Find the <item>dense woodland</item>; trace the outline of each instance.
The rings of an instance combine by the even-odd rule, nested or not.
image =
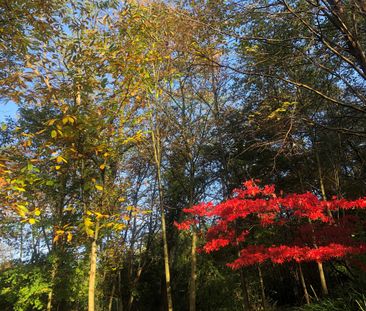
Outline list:
[[[361,0],[176,0],[162,1],[102,0],[0,0],[0,104],[17,104],[17,116],[10,117],[0,125],[0,310],[94,311],[225,310],[366,310],[366,43],[366,3]]]

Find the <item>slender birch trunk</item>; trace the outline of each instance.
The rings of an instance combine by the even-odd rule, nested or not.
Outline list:
[[[91,245],[90,260],[89,284],[88,291],[88,311],[95,311],[95,289],[96,279],[97,257],[97,242],[99,227],[99,223],[97,220],[94,235]]]

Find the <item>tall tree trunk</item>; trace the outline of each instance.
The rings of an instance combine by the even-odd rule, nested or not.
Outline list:
[[[165,214],[163,209],[162,208],[161,215],[162,230],[163,240],[164,260],[165,281],[166,285],[166,291],[168,307],[168,311],[173,311],[172,294],[171,290],[170,275],[169,256],[167,240],[167,233],[165,219]]]
[[[169,256],[167,236],[166,222],[164,206],[163,197],[163,192],[161,174],[161,155],[160,136],[160,132],[158,128],[152,130],[152,137],[154,156],[155,166],[156,164],[159,201],[161,217],[161,224],[163,244],[164,268],[165,276],[166,292],[168,308],[168,311],[173,311],[172,294],[171,290],[170,271]]]
[[[88,311],[95,311],[95,289],[96,279],[97,257],[97,242],[99,227],[99,223],[97,220],[94,235],[91,245],[90,262],[89,280],[88,297]]]
[[[317,263],[319,274],[321,285],[322,295],[327,296],[328,295],[328,291],[327,284],[325,276],[322,262],[318,261]],[[318,166],[319,181],[321,190],[322,197],[324,201],[327,200],[326,194],[323,177],[320,160],[317,148],[315,151],[316,153],[317,166]],[[332,216],[331,212],[327,207],[327,210],[328,216],[332,218]]]
[[[243,309],[244,311],[248,311],[252,310],[251,307],[249,299],[249,296],[247,284],[245,277],[244,272],[242,268],[240,268],[240,277],[241,285],[243,300]]]
[[[50,290],[48,294],[47,309],[47,311],[51,311],[52,309],[53,298],[55,282],[56,275],[58,267],[58,261],[57,263],[58,255],[56,261],[52,263],[51,280],[51,286]]]
[[[298,263],[298,268],[300,279],[301,285],[304,293],[305,301],[306,299],[306,304],[310,304],[310,298],[308,293],[306,284],[302,269],[301,264],[302,263]]]
[[[196,282],[197,276],[196,272],[197,266],[196,247],[197,241],[197,235],[194,229],[192,235],[191,256],[191,275],[190,279],[189,298],[189,310],[191,311],[195,311],[196,309]]]
[[[261,290],[261,294],[263,310],[266,311],[267,309],[266,302],[265,291],[263,278],[262,271],[260,265],[257,266],[258,270],[258,274],[260,283]]]
[[[51,311],[52,309],[52,300],[53,292],[53,288],[51,288],[49,293],[48,294],[47,309],[47,311]]]
[[[112,311],[113,303],[114,296],[115,292],[115,280],[113,280],[112,290],[111,293],[108,305],[108,311]]]

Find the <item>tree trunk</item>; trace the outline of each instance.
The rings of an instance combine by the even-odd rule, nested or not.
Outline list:
[[[152,137],[154,156],[155,166],[156,164],[159,201],[161,216],[161,224],[163,243],[164,266],[166,289],[167,302],[168,306],[168,311],[173,311],[172,294],[171,289],[170,276],[169,255],[167,237],[166,223],[164,207],[163,196],[163,192],[161,176],[161,155],[160,136],[160,132],[158,128],[152,130]]]
[[[166,291],[168,307],[168,311],[173,311],[172,297],[171,288],[170,277],[169,256],[167,240],[167,235],[165,219],[165,214],[163,209],[162,208],[161,213],[162,230],[163,240],[164,260],[165,279],[166,283]]]
[[[263,310],[265,311],[267,310],[266,303],[265,291],[263,277],[260,265],[258,265],[258,273],[260,284],[261,290],[261,294]]]
[[[99,226],[99,225],[98,221],[96,224],[95,231],[91,246],[90,261],[89,283],[88,294],[88,311],[95,311],[95,289],[96,279],[97,257],[97,242]]]
[[[328,294],[328,290],[325,276],[323,268],[323,263],[318,261],[317,264],[319,272],[321,287],[322,292],[323,296],[327,296]]]
[[[51,277],[51,288],[48,294],[47,309],[47,311],[51,311],[52,309],[53,298],[54,290],[53,291],[55,284],[55,279],[58,267],[58,262],[56,261],[57,262],[53,262],[52,266]]]
[[[328,290],[322,262],[317,261],[317,263],[321,285],[322,294],[325,296],[329,295],[328,294]],[[317,149],[316,151],[316,157],[318,169],[320,187],[323,200],[326,201],[327,199],[326,194],[323,177],[320,160],[319,155]],[[331,212],[328,207],[327,209],[327,213],[330,218],[332,218],[332,216]]]
[[[192,234],[191,257],[191,275],[190,279],[189,298],[189,310],[191,311],[195,311],[196,309],[196,281],[197,277],[196,273],[197,265],[196,251],[197,235],[194,229]]]
[[[242,267],[240,270],[240,275],[241,285],[243,300],[243,309],[244,311],[248,311],[252,310],[251,307],[249,299],[249,295],[246,281]]]
[[[111,293],[108,306],[108,311],[112,311],[113,303],[114,296],[115,290],[115,282],[113,279],[113,284]]]
[[[49,293],[48,296],[47,307],[47,311],[51,311],[52,309],[52,300],[53,292],[53,288],[51,288]]]
[[[306,284],[303,273],[301,265],[301,263],[298,263],[298,269],[300,277],[300,281],[303,289],[304,295],[306,302],[306,304],[310,304],[310,298],[308,293]]]

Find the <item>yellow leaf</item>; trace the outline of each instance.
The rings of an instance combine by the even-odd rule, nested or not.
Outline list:
[[[69,116],[68,119],[69,123],[74,124],[74,123],[76,119],[75,117]]]
[[[86,227],[90,227],[92,224],[93,226],[93,224],[92,220],[88,217],[87,216],[84,220],[84,223]]]
[[[115,230],[121,230],[125,228],[127,226],[123,224],[115,224],[114,227]]]
[[[95,188],[100,191],[103,191],[103,186],[99,185],[95,185]]]
[[[36,220],[33,218],[31,218],[28,220],[29,224],[35,224]]]
[[[89,237],[93,237],[94,235],[94,230],[90,229],[91,228],[86,228],[86,232]]]
[[[56,119],[52,119],[48,121],[47,124],[47,125],[51,126],[55,123]]]
[[[72,236],[71,232],[68,232],[67,237],[67,242],[71,242],[72,238]]]
[[[67,160],[62,157],[63,156],[59,156],[56,158],[56,162],[58,163],[62,163],[63,162],[67,163]]]
[[[104,170],[106,166],[105,164],[102,164],[99,166],[101,170]]]
[[[47,130],[45,129],[43,129],[37,132],[35,133],[37,134],[41,134]]]
[[[34,211],[34,214],[35,216],[39,216],[41,213],[39,209],[37,207]]]
[[[62,167],[58,165],[54,167],[56,168],[54,169],[58,170]]]
[[[104,217],[103,214],[99,213],[100,212],[95,212],[95,214],[97,217],[97,219],[103,218]]]
[[[67,116],[63,118],[62,121],[63,124],[67,124],[69,120],[69,117]]]
[[[26,206],[25,205],[17,204],[18,209],[26,213],[28,213],[28,210]]]
[[[57,133],[56,130],[52,130],[51,132],[51,136],[52,138],[56,138],[57,137]]]

